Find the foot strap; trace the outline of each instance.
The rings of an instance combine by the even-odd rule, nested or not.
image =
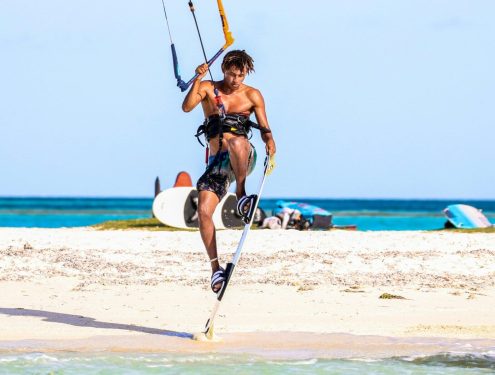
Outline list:
[[[213,292],[218,293],[222,288],[223,284],[225,281],[226,280],[225,275],[225,271],[224,269],[220,267],[216,272],[214,272],[211,278],[211,288]],[[216,283],[217,285],[218,283],[222,283],[221,287],[215,287]]]
[[[249,224],[253,215],[255,206],[255,204],[258,198],[257,195],[252,194],[254,195],[245,196],[241,197],[238,202],[237,207],[237,213],[241,218],[245,224]]]

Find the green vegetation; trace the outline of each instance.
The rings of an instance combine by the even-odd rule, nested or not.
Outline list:
[[[388,293],[384,293],[378,297],[380,298],[378,299],[407,299],[404,297],[399,295],[395,295]]]
[[[493,225],[492,227],[484,228],[478,228],[468,229],[456,228],[442,229],[440,230],[448,232],[467,233],[495,233],[495,228]]]
[[[148,218],[144,219],[138,219],[122,220],[108,221],[98,224],[91,226],[98,230],[131,230],[135,229],[139,230],[162,231],[179,231],[184,230],[167,226],[161,223],[155,218]]]
[[[162,231],[181,231],[185,229],[174,228],[164,225],[154,218],[148,218],[144,219],[139,219],[121,220],[109,221],[93,225],[92,227],[98,230],[139,230]],[[495,233],[495,227],[490,227],[488,228],[462,229],[455,228],[432,230],[434,231],[438,231],[458,233]],[[258,229],[255,225],[251,229]]]

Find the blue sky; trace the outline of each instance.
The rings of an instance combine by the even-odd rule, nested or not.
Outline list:
[[[245,82],[260,89],[266,100],[268,117],[277,143],[277,168],[265,186],[267,197],[458,198],[495,199],[495,176],[493,143],[495,138],[495,30],[493,1],[396,1],[241,1],[223,0],[235,41],[233,48],[245,49],[255,60],[256,72]],[[188,170],[195,181],[204,170],[204,151],[192,135],[203,118],[200,107],[186,115],[180,108],[184,95],[175,87],[168,36],[160,0],[132,1],[1,0],[0,5],[0,137],[1,196],[152,196],[154,178],[159,175],[164,187],[170,186],[179,170]],[[166,4],[183,76],[189,78],[203,57],[186,1],[168,0]],[[224,43],[215,0],[196,0],[196,11],[208,53],[212,55]],[[259,167],[248,183],[248,192],[258,184]],[[252,138],[260,153],[264,153],[257,133]],[[216,79],[222,78],[218,64],[212,69]]]

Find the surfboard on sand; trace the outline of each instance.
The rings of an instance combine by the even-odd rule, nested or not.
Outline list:
[[[169,226],[182,229],[196,229],[199,227],[197,211],[198,197],[198,193],[196,189],[191,187],[175,187],[163,191],[157,195],[153,203],[153,214],[162,223]],[[213,219],[216,229],[223,229],[241,227],[245,224],[242,221],[236,214],[236,210],[237,200],[235,194],[229,192],[222,200],[217,207],[213,215]]]
[[[472,206],[461,204],[457,204],[453,205],[450,205],[443,211],[449,221],[454,227],[459,228],[471,229],[476,228],[485,228],[493,226],[483,213],[478,209]]]

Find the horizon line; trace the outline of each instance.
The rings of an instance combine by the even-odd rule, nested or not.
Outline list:
[[[495,201],[495,198],[462,198],[456,197],[452,198],[448,197],[444,198],[434,198],[404,197],[328,197],[294,196],[281,196],[277,197],[271,196],[261,197],[261,200],[266,199],[295,200],[398,200],[405,201],[403,200],[420,201],[418,200],[428,201]],[[149,199],[153,200],[155,197],[147,196],[81,196],[75,195],[71,196],[59,195],[0,195],[0,199]]]

